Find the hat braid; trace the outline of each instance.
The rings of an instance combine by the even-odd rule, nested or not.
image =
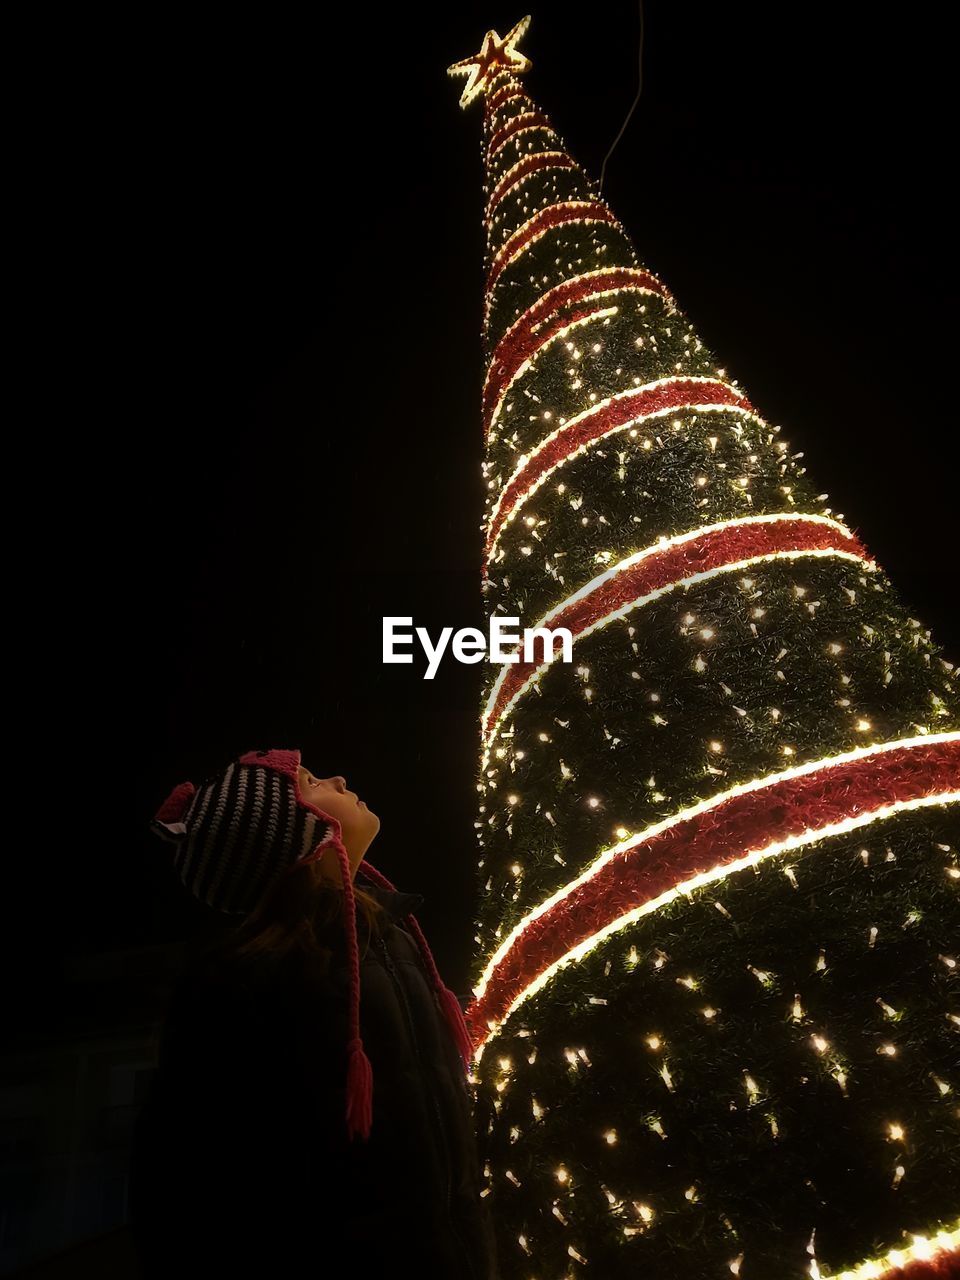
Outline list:
[[[350,966],[349,1055],[347,1082],[347,1105],[346,1110],[348,1134],[352,1138],[358,1133],[365,1138],[369,1137],[372,1120],[372,1067],[364,1050],[360,1030],[359,1009],[360,993],[359,960],[356,921],[356,903],[348,855],[342,841],[335,839],[333,843],[338,855],[343,883],[346,932]]]
[[[350,998],[347,1048],[349,1053],[346,1093],[346,1116],[348,1136],[352,1139],[358,1135],[366,1139],[370,1133],[372,1122],[372,1066],[364,1050],[361,1036],[359,1010],[360,996],[359,955],[356,922],[356,903],[348,854],[341,840],[336,836],[329,840],[326,835],[312,851],[296,865],[317,860],[325,849],[332,846],[337,853],[344,891],[344,919],[350,978]]]
[[[407,913],[405,919],[417,943],[423,960],[431,979],[443,1013],[462,1059],[465,1070],[469,1071],[473,1056],[473,1038],[455,994],[446,986],[438,970],[427,940],[413,913]],[[374,883],[388,890],[397,891],[391,881],[364,859],[359,865],[358,870]]]

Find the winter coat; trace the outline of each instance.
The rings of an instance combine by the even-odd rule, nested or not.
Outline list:
[[[373,1071],[372,1126],[369,1138],[348,1139],[345,1124],[349,974],[345,936],[339,927],[326,938],[334,953],[328,974],[300,951],[277,961],[260,959],[202,966],[182,979],[172,998],[160,1042],[156,1080],[138,1122],[132,1165],[130,1217],[147,1280],[176,1280],[185,1275],[299,1277],[383,1277],[399,1266],[426,1280],[499,1280],[492,1224],[481,1190],[472,1105],[463,1065],[414,941],[400,922],[424,897],[363,885],[388,912],[381,932],[368,938],[358,911],[361,1036]]]

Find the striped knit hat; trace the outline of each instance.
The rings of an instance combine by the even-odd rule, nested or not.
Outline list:
[[[318,858],[329,845],[337,850],[344,893],[344,923],[351,966],[351,988],[346,1118],[349,1137],[369,1137],[372,1120],[372,1069],[361,1042],[359,1016],[360,988],[355,899],[349,861],[339,821],[302,797],[299,784],[300,750],[250,751],[199,786],[187,781],[176,786],[152,819],[151,830],[177,847],[173,861],[183,883],[191,893],[216,910],[241,915],[250,913],[277,876]],[[404,920],[415,940],[466,1070],[472,1058],[472,1040],[457,998],[442,981],[423,932],[412,912]],[[394,892],[396,886],[364,859],[356,870],[376,885]]]

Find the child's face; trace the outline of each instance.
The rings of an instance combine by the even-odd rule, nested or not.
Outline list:
[[[350,856],[351,868],[354,872],[380,827],[380,820],[357,796],[355,792],[348,790],[342,776],[318,778],[302,765],[298,769],[300,793],[303,799],[340,822],[343,842]]]

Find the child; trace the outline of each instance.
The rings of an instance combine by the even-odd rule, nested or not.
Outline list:
[[[318,779],[303,766],[296,749],[248,753],[197,788],[186,782],[175,788],[153,820],[153,830],[175,845],[174,864],[186,888],[211,907],[233,916],[239,924],[203,954],[175,991],[160,1040],[156,1082],[138,1123],[131,1192],[131,1221],[147,1278],[185,1275],[381,1276],[400,1263],[425,1280],[498,1280],[492,1225],[482,1198],[466,1069],[471,1057],[470,1035],[456,997],[443,983],[412,910],[424,897],[399,891],[362,857],[379,830],[379,820],[339,777]],[[363,890],[352,883],[357,872],[368,882]]]

